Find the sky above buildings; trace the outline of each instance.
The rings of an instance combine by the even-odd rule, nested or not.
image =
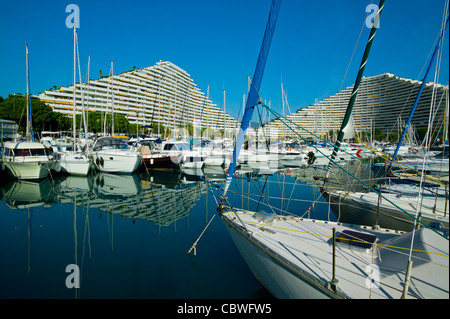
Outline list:
[[[100,69],[107,76],[113,59],[115,74],[156,64],[160,61],[170,61],[186,71],[204,93],[209,88],[210,98],[223,109],[223,89],[226,97],[226,111],[235,117],[242,116],[242,95],[247,92],[247,78],[253,74],[272,0],[172,0],[156,1],[76,0],[14,1],[0,0],[0,96],[7,97],[9,93],[26,93],[25,44],[29,46],[30,79],[31,93],[36,94],[55,87],[73,85],[73,31],[66,26],[66,19],[73,11],[65,12],[68,4],[76,4],[79,9],[80,27],[78,31],[82,76],[86,80],[88,55],[91,56],[90,79],[98,79]],[[320,101],[353,84],[359,67],[370,30],[365,24],[367,15],[366,9],[371,3],[378,4],[378,0],[323,0],[319,1],[283,0],[260,91],[260,96],[278,112],[282,111],[281,80],[291,112],[313,104],[315,96]],[[423,78],[430,54],[441,28],[445,0],[387,0],[365,71],[365,77],[389,72],[401,77],[419,80]],[[448,34],[446,30],[438,83],[448,84],[449,71]],[[434,81],[433,71],[427,81]]]

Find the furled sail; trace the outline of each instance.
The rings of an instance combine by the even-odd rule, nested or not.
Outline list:
[[[255,70],[246,104],[240,130],[236,141],[231,163],[230,164],[224,192],[226,194],[232,179],[241,147],[244,141],[246,131],[249,125],[255,107],[258,101],[258,92],[260,88],[265,67],[272,39],[277,21],[279,11],[281,4],[281,0],[273,0],[263,39]]]
[[[362,79],[364,71],[368,58],[373,41],[378,27],[379,23],[374,23],[370,33],[369,37],[362,60],[353,89],[345,115],[332,153],[330,161],[327,168],[327,178],[337,154],[340,148],[341,143],[344,138],[345,133],[344,129],[346,128],[350,120],[353,108]],[[380,17],[382,11],[384,6],[385,0],[380,0],[377,13],[376,14],[375,21],[379,21]]]

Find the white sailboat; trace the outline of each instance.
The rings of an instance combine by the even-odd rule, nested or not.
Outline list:
[[[449,257],[448,230],[438,230],[427,227],[407,233],[393,230],[376,230],[368,227],[278,215],[261,211],[254,212],[233,208],[227,199],[227,193],[234,171],[234,163],[232,163],[219,208],[219,213],[239,250],[257,279],[277,298],[449,298]],[[253,83],[255,87],[250,93],[233,157],[237,157],[244,136],[255,105],[265,62],[258,60]],[[261,51],[268,50],[266,41],[270,44],[279,4],[274,0]],[[356,94],[367,59],[369,50],[376,31],[375,26],[371,31],[366,49],[352,96],[356,99]],[[381,0],[377,14],[379,18],[385,0]]]
[[[199,150],[195,150],[191,148],[188,142],[182,141],[164,141],[161,145],[160,154],[171,157],[172,161],[179,164],[183,168],[200,169],[203,165],[206,158],[206,155]]]
[[[413,234],[386,230],[377,231],[367,227],[316,220],[277,216],[269,216],[265,214],[239,210],[233,212],[224,210],[221,218],[228,226],[230,234],[242,255],[257,279],[277,298],[389,298],[398,299],[402,297],[405,285],[404,280],[407,276],[408,253],[413,245],[412,256],[413,266],[410,272],[409,287],[405,296],[413,298],[449,298],[448,267],[449,248],[447,239],[427,228],[423,228]],[[333,230],[336,235],[333,245]],[[414,240],[411,245],[412,236]]]
[[[142,154],[130,148],[124,140],[116,137],[111,137],[101,137],[96,140],[92,148],[90,155],[96,169],[101,172],[114,173],[121,173],[130,174],[137,170],[142,160]]]
[[[77,150],[76,139],[76,70],[77,36],[76,27],[74,24],[74,76],[73,99],[73,140],[72,144],[73,146],[71,150],[64,149],[59,149],[55,154],[55,159],[58,161],[54,168],[56,172],[67,173],[65,174],[75,175],[86,176],[90,171],[92,164],[91,159],[83,151]],[[81,87],[81,73],[80,75],[80,89]]]
[[[27,103],[26,108],[27,112],[26,137],[27,141],[15,142],[11,141],[5,142],[3,146],[4,148],[2,156],[2,160],[9,175],[14,178],[27,180],[44,178],[48,176],[55,162],[53,156],[53,152],[51,148],[47,148],[42,144],[33,140],[31,103],[29,88],[28,48],[26,44],[26,64],[27,86]]]
[[[28,180],[46,178],[50,172],[55,163],[52,150],[45,147],[42,143],[32,141],[16,142],[9,141],[4,143],[4,148],[2,158],[2,160],[9,175],[14,178],[19,179]]]
[[[111,136],[103,136],[98,138],[93,144],[92,149],[89,153],[95,168],[100,172],[124,174],[130,174],[136,171],[141,163],[143,154],[139,152],[134,148],[129,146],[124,140],[118,137],[115,137],[114,130],[114,106],[113,83],[113,61],[111,61],[110,79],[111,89],[111,115],[112,119],[111,132]],[[105,127],[105,131],[104,135],[106,135],[106,124]],[[106,120],[106,114],[105,116],[105,122]]]

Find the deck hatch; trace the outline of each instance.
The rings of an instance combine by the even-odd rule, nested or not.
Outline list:
[[[357,247],[363,249],[371,249],[373,245],[377,241],[377,237],[374,235],[348,230],[344,230],[337,236],[336,241],[337,243],[346,244],[353,247]]]

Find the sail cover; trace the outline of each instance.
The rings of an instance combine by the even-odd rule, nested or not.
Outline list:
[[[350,139],[354,137],[354,132],[355,132],[354,128],[354,124],[353,115],[351,115],[349,120],[347,124],[342,130],[344,132],[343,139]]]
[[[224,194],[226,194],[232,179],[241,147],[244,141],[246,131],[248,127],[253,114],[254,109],[258,101],[258,91],[259,91],[268,55],[278,16],[279,11],[281,4],[281,0],[273,0],[263,39],[254,74],[251,84],[249,94],[247,100],[243,117],[233,153],[232,161],[231,161],[224,191]]]

